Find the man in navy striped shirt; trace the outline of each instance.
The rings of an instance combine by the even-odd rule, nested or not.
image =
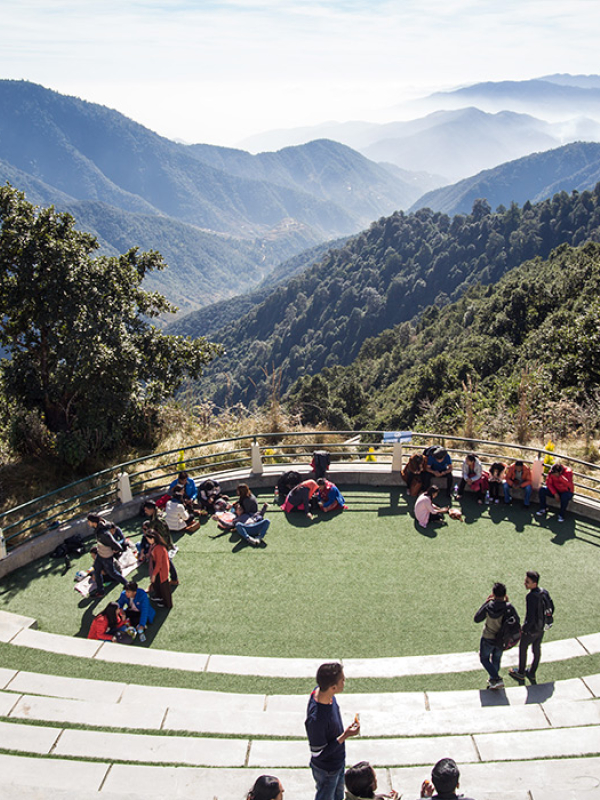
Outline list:
[[[322,664],[317,671],[317,686],[311,694],[308,704],[305,725],[311,752],[310,764],[316,786],[315,800],[344,800],[345,747],[345,739],[360,734],[360,724],[357,716],[351,725],[344,729],[339,708],[335,695],[343,691],[345,683],[345,677],[341,663],[334,662]]]

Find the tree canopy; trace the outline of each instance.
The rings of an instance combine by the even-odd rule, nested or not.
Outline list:
[[[26,201],[24,195],[8,185],[0,188],[0,343],[8,357],[1,362],[2,390],[11,404],[13,434],[18,430],[19,421],[35,419],[44,431],[45,444],[72,466],[84,461],[87,455],[108,451],[128,436],[135,438],[141,420],[180,385],[185,376],[200,377],[203,366],[220,353],[219,347],[201,338],[193,340],[163,334],[150,320],[174,309],[161,294],[141,289],[146,274],[166,267],[161,255],[154,251],[140,253],[135,247],[119,257],[92,256],[98,245],[93,235],[76,231],[74,217],[51,208],[38,208]]]

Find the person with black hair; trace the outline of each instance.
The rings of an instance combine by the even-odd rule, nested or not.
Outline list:
[[[319,667],[316,678],[317,684],[309,699],[305,724],[311,753],[310,764],[316,788],[315,800],[343,800],[344,790],[345,750],[345,739],[360,734],[360,723],[357,715],[351,725],[344,728],[339,708],[335,696],[344,690],[345,678],[342,665],[336,662],[328,662]]]
[[[276,777],[267,775],[261,775],[255,782],[252,788],[246,796],[246,800],[283,800],[284,789],[280,781]]]
[[[372,766],[366,761],[361,761],[348,769],[345,774],[345,783],[346,789],[345,800],[398,800],[399,796],[395,790],[391,790],[390,793],[379,793],[375,794],[378,784],[376,775]]]
[[[444,514],[449,512],[449,506],[439,507],[433,501],[437,496],[439,491],[437,486],[430,486],[418,497],[415,503],[414,508],[415,519],[422,528],[426,528],[430,521],[442,522]]]
[[[433,478],[443,478],[445,483],[447,493],[450,498],[451,494],[453,477],[452,470],[452,460],[447,450],[441,446],[433,447],[426,448],[424,452],[425,459],[424,469],[422,473],[422,482],[425,489],[429,488]]]
[[[503,583],[495,582],[491,593],[474,616],[474,622],[479,623],[485,620],[485,623],[481,638],[479,655],[481,664],[487,672],[489,676],[487,688],[495,690],[504,688],[504,683],[499,674],[503,648],[497,644],[496,639],[501,629],[508,602],[506,587]]]
[[[103,572],[110,579],[125,586],[128,582],[122,575],[115,559],[123,552],[123,548],[115,539],[111,530],[111,524],[95,513],[90,513],[87,517],[88,525],[95,530],[97,552],[94,562],[94,576],[96,587],[93,597],[104,597],[103,578]]]
[[[90,627],[87,638],[95,640],[100,640],[116,642],[118,630],[124,630],[127,626],[127,620],[124,613],[116,602],[110,602],[100,613],[95,616]]]
[[[523,584],[528,591],[526,598],[526,615],[522,627],[522,634],[519,644],[519,662],[518,669],[511,668],[508,674],[522,686],[525,682],[527,677],[532,685],[537,683],[536,674],[541,658],[541,646],[545,629],[545,609],[543,592],[548,598],[553,610],[553,604],[546,590],[539,587],[540,574],[534,570],[528,570]],[[533,658],[530,668],[526,670],[527,654],[530,645],[532,649]]]
[[[431,781],[427,780],[424,781],[421,788],[421,798],[434,798],[434,800],[455,800],[460,797],[460,800],[474,800],[463,795],[457,795],[456,791],[459,786],[460,773],[456,763],[452,758],[443,758],[434,765],[431,775]]]

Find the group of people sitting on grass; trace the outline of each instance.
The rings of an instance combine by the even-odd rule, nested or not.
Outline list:
[[[399,800],[400,794],[393,789],[388,792],[377,793],[378,783],[375,771],[369,762],[361,761],[346,770],[344,777],[345,790],[345,800]],[[420,792],[420,798],[432,798],[436,800],[471,800],[463,795],[456,795],[459,784],[460,773],[456,762],[450,758],[443,758],[434,765],[431,774],[431,780],[425,779],[422,784]],[[276,776],[262,775],[255,782],[253,786],[246,796],[246,800],[283,800],[284,788],[281,782]]]
[[[415,504],[415,516],[420,526],[426,528],[430,521],[440,521],[450,510],[453,482],[452,461],[447,449],[434,445],[425,449],[423,453],[416,453],[409,458],[402,472],[409,494],[417,498]],[[467,488],[473,492],[478,504],[484,504],[484,499],[493,504],[500,503],[501,491],[505,504],[512,503],[512,491],[517,488],[523,492],[523,504],[526,509],[530,506],[533,488],[531,468],[520,459],[509,465],[498,461],[491,464],[489,470],[485,470],[480,460],[474,453],[469,453],[463,461],[460,480],[454,487],[454,496],[460,500]],[[560,505],[558,521],[563,523],[567,507],[574,494],[573,471],[561,463],[554,463],[546,476],[545,486],[540,487],[538,493],[540,506],[536,516],[544,516],[547,512],[547,501],[549,496],[557,498]],[[438,483],[442,483],[449,498],[448,506],[435,505],[434,500],[439,492]],[[436,478],[436,484],[431,483]]]

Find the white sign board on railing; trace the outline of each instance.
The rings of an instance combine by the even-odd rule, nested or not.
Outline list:
[[[383,432],[383,444],[400,443],[411,443],[413,435],[411,431],[393,431],[389,432]]]

